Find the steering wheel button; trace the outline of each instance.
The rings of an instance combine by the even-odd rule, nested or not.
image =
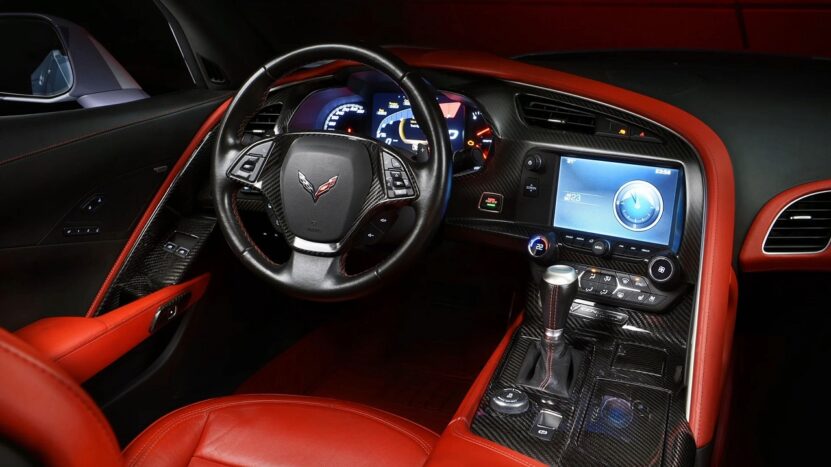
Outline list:
[[[254,155],[258,155],[265,156],[269,155],[271,149],[273,145],[273,141],[269,141],[263,143],[257,144],[247,151],[247,154]]]

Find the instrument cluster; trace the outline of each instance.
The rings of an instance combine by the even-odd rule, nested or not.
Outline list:
[[[374,139],[387,145],[416,154],[426,149],[427,141],[414,116],[409,100],[397,87],[384,81],[351,79],[348,86],[320,89],[309,94],[297,108],[289,123],[289,131],[328,131],[349,134]],[[454,176],[463,175],[481,170],[492,153],[494,137],[493,129],[482,113],[466,97],[453,93],[441,91],[437,95],[438,104],[447,122],[448,134],[454,154]]]

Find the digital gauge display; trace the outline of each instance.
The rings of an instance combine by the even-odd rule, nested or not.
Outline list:
[[[419,146],[427,145],[426,137],[416,121],[408,98],[401,93],[379,93],[374,95],[373,102],[372,127],[374,128],[374,137],[388,145],[407,150],[417,151]],[[440,94],[438,101],[447,123],[449,137],[453,151],[457,151],[465,146],[464,136],[466,111],[463,103],[452,100],[446,96]]]
[[[323,125],[323,129],[327,131],[337,131],[351,134],[354,133],[361,133],[365,123],[366,111],[363,105],[358,103],[348,103],[337,106],[329,112],[324,121]]]

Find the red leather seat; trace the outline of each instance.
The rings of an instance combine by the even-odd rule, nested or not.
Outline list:
[[[0,441],[17,446],[34,460],[50,465],[73,466],[93,465],[102,466],[127,465],[131,466],[288,465],[410,466],[423,465],[438,437],[434,433],[416,424],[391,414],[364,406],[335,400],[295,396],[263,395],[234,396],[205,401],[175,411],[156,422],[130,444],[122,455],[109,424],[89,396],[60,368],[40,356],[36,350],[4,330],[0,329],[0,373],[5,377],[0,387]]]

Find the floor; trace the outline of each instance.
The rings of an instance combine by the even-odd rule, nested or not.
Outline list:
[[[471,384],[505,332],[511,310],[517,308],[515,292],[519,274],[509,268],[496,273],[494,282],[482,281],[474,263],[454,264],[449,254],[447,260],[430,261],[411,273],[393,288],[371,298],[345,305],[338,317],[309,334],[292,347],[279,355],[239,387],[237,393],[287,393],[327,397],[358,402],[400,415],[440,433],[452,417]]]

